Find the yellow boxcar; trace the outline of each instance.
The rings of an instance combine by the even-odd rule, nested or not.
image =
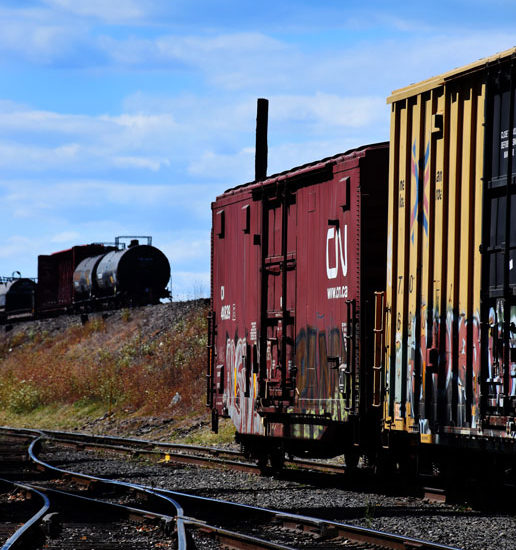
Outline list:
[[[384,426],[386,438],[392,442],[404,440],[421,446],[473,448],[513,454],[516,448],[516,267],[516,165],[514,157],[516,138],[515,90],[516,82],[516,52],[516,48],[394,92],[388,99],[391,109],[388,235],[384,374],[385,394]]]

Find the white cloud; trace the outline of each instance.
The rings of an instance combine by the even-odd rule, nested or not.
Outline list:
[[[181,130],[169,114],[146,114],[136,113],[113,116],[104,115],[94,116],[67,114],[36,110],[7,102],[0,102],[0,166],[13,171],[42,171],[54,169],[80,170],[90,172],[107,167],[146,169],[155,172],[170,165],[171,144],[176,140],[180,144]]]
[[[343,42],[336,48],[317,47],[304,52],[298,45],[279,40],[264,33],[254,32],[198,36],[165,35],[155,38],[138,39],[133,37],[124,39],[103,36],[98,45],[112,61],[119,65],[147,70],[162,68],[188,70],[190,74],[225,92],[247,90],[257,93],[268,90],[309,93],[333,90],[343,95],[374,94],[404,79],[403,75],[413,75],[406,78],[417,79],[447,70],[452,66],[465,64],[474,59],[511,46],[514,42],[513,34],[499,28],[472,33],[469,29],[459,29],[455,26],[425,27],[418,26],[419,35],[410,34],[411,21],[384,15],[383,27],[402,28],[406,31],[396,40],[384,33],[379,33],[379,39],[354,43]],[[486,52],[486,43],[492,51]]]
[[[118,23],[130,20],[138,20],[145,16],[145,3],[137,0],[118,0],[115,2],[111,2],[104,0],[44,0],[47,5],[51,8],[82,17],[94,17],[112,23]]]
[[[107,115],[91,116],[79,114],[69,114],[30,109],[29,107],[9,101],[0,101],[0,129],[4,136],[6,131],[17,132],[50,133],[74,134],[90,138],[97,136],[102,137],[106,142],[116,135],[125,137],[126,142],[134,143],[142,143],[150,136],[154,136],[165,131],[170,131],[177,127],[171,114],[161,113],[157,114],[131,113],[126,113],[116,116]]]
[[[363,127],[381,121],[383,124],[388,117],[386,113],[385,98],[380,96],[374,97],[367,96],[351,97],[340,96],[322,92],[317,92],[313,95],[296,95],[272,96],[271,102],[274,115],[278,122],[282,123],[294,121],[306,121],[327,130],[328,127],[339,126],[343,128],[350,127]]]
[[[205,261],[209,259],[210,249],[210,237],[209,232],[197,232],[189,230],[182,233],[179,238],[174,239],[169,242],[163,242],[163,236],[160,240],[160,248],[173,262],[181,265],[187,262],[198,261]]]
[[[163,166],[169,166],[171,162],[167,159],[148,158],[142,157],[114,157],[113,161],[116,166],[124,168],[130,168],[149,169],[152,171],[156,172]]]
[[[176,272],[172,271],[172,293],[174,301],[181,301],[209,297],[210,291],[210,275],[208,271],[195,271],[191,272],[181,271]]]
[[[154,209],[167,210],[171,213],[175,212],[206,220],[210,219],[210,201],[215,195],[215,189],[212,184],[198,184],[194,185],[180,184],[130,184],[105,180],[46,180],[21,180],[0,182],[0,192],[2,192],[2,202],[7,212],[19,217],[55,216],[57,212],[62,216],[74,216],[75,209],[81,209],[86,217],[101,209],[108,212],[114,209],[128,207],[147,208],[151,213]]]
[[[32,240],[26,236],[16,235],[6,236],[3,240],[2,245],[0,248],[0,258],[3,260],[9,258],[15,258],[19,253],[20,249],[32,248]],[[1,276],[6,274],[0,273]]]
[[[40,133],[46,133],[50,132],[54,133],[91,135],[101,131],[105,133],[114,122],[107,117],[89,117],[84,115],[72,114],[65,114],[47,111],[34,110],[29,107],[17,104],[13,102],[0,101],[0,127],[5,136],[5,131],[29,132]]]
[[[63,28],[55,26],[36,26],[29,24],[18,23],[4,27],[0,40],[0,44],[4,53],[11,53],[20,54],[32,61],[44,63],[51,61],[54,57],[59,56],[60,47],[65,47],[66,43],[73,39],[72,35]]]
[[[80,149],[79,145],[75,143],[68,143],[55,147],[29,146],[17,143],[0,143],[0,167],[6,168],[10,170],[16,169],[26,171],[42,171],[54,167],[62,167],[69,165],[77,160]]]
[[[81,235],[75,231],[66,231],[53,235],[50,239],[51,242],[56,243],[61,243],[80,242]]]
[[[10,276],[15,271],[19,271],[24,277],[35,277],[37,274],[37,255],[42,253],[42,242],[39,236],[28,236],[24,234],[10,234],[6,231],[3,232],[2,246],[0,246],[0,276]]]
[[[231,185],[252,179],[254,160],[255,98],[227,98],[223,100],[189,97],[159,99],[138,94],[129,100],[127,106],[136,110],[115,116],[107,115],[94,116],[66,114],[37,110],[7,102],[0,103],[0,166],[14,173],[43,172],[55,169],[92,174],[105,168],[145,170],[156,173],[165,168],[177,170],[182,165],[190,176],[225,181]],[[319,134],[320,142],[325,143],[337,133],[345,134],[350,129],[366,129],[374,125],[388,127],[388,112],[382,97],[347,97],[318,92],[311,95],[277,95],[270,98],[270,142],[296,143],[301,134],[314,137]]]
[[[203,153],[198,159],[194,159],[189,165],[188,170],[190,174],[198,175],[217,180],[222,180],[226,182],[226,186],[230,186],[249,181],[254,179],[253,173],[254,167],[254,148],[245,148],[233,154],[220,154],[210,150]]]

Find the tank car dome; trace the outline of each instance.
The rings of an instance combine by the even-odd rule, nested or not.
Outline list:
[[[112,251],[105,255],[98,264],[96,277],[99,288],[105,290],[112,289],[118,292],[138,293],[147,293],[151,292],[156,295],[165,289],[170,277],[170,265],[165,255],[158,249],[150,245],[134,245],[124,250]]]

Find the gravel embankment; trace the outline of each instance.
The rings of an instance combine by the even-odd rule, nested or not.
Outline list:
[[[138,329],[144,331],[146,335],[155,337],[167,329],[188,312],[208,304],[207,298],[183,302],[171,302],[128,309],[121,309],[107,310],[103,312],[95,312],[82,315],[78,314],[65,314],[59,316],[3,325],[0,331],[0,344],[21,333],[27,336],[33,337],[38,334],[54,336],[63,332],[69,328],[83,324],[88,320],[103,319],[113,326],[121,326],[125,327],[134,325]]]
[[[391,532],[406,536],[433,541],[468,550],[507,550],[515,548],[516,532],[516,519],[512,513],[487,513],[473,510],[467,507],[425,502],[419,498],[392,496],[373,491],[365,493],[340,487],[338,481],[331,487],[323,487],[281,479],[259,476],[238,472],[170,465],[166,466],[107,458],[91,453],[84,453],[79,456],[68,452],[45,454],[46,459],[64,468],[73,469],[103,477],[114,478],[166,489],[192,493],[198,495],[304,514]]]

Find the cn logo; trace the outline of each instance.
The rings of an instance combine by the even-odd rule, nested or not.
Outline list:
[[[344,225],[342,236],[340,228],[330,227],[327,232],[326,251],[326,267],[328,280],[337,278],[339,271],[339,262],[340,264],[343,276],[347,276],[347,225]]]

